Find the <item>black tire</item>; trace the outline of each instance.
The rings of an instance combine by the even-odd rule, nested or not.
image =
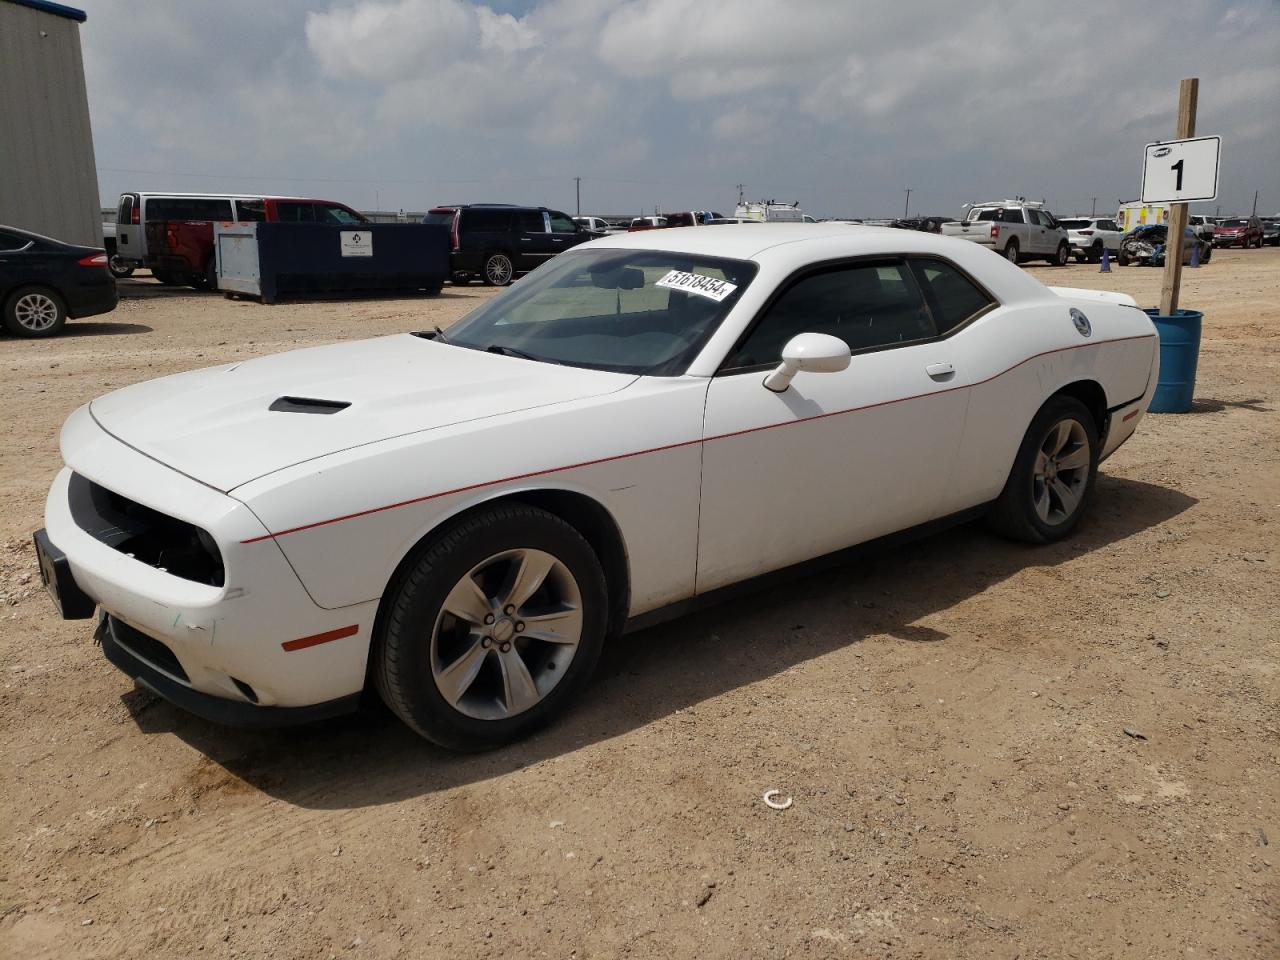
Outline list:
[[[122,279],[130,277],[134,273],[135,267],[127,264],[117,255],[111,255],[108,261],[108,269],[112,276],[118,279]]]
[[[1070,258],[1070,246],[1065,241],[1060,243],[1053,258],[1050,259],[1051,265],[1060,267],[1066,266]]]
[[[159,269],[152,269],[152,275],[161,284],[168,286],[178,285],[179,281],[178,277],[170,271]]]
[[[1100,243],[1095,243],[1090,248],[1087,255],[1088,262],[1093,263],[1098,263],[1101,261],[1103,250],[1103,245]]]
[[[1117,261],[1120,266],[1129,266],[1130,261],[1128,256],[1122,248],[1117,257]]]
[[[495,251],[486,256],[482,269],[482,279],[487,286],[507,286],[514,280],[515,274],[514,261],[511,255],[505,251]]]
[[[455,271],[450,275],[450,279],[453,284],[461,286],[469,284],[471,282],[472,278],[471,274],[461,271]]]
[[[1019,246],[1016,239],[1010,239],[1002,255],[1010,262],[1015,264],[1019,263]]]
[[[206,263],[203,272],[200,289],[211,291],[218,291],[216,258],[211,256]]]
[[[27,286],[15,290],[5,301],[3,311],[3,326],[14,336],[32,339],[54,336],[62,330],[66,323],[67,312],[64,300],[56,291],[46,287]]]
[[[553,719],[574,701],[597,665],[608,623],[608,589],[597,554],[575,528],[551,513],[519,503],[492,507],[462,519],[424,543],[404,565],[388,590],[372,657],[372,677],[383,700],[413,731],[446,748],[464,751],[491,749],[521,738]],[[432,674],[432,641],[447,595],[478,565],[506,550],[538,550],[551,555],[569,570],[581,596],[582,630],[576,653],[555,684],[533,706],[501,719],[477,719],[447,702]]]
[[[1204,249],[1201,259],[1201,263],[1207,263],[1210,261],[1213,247],[1207,245]]]
[[[1004,489],[986,518],[992,528],[1008,538],[1034,543],[1053,542],[1069,535],[1087,511],[1095,484],[1100,448],[1097,426],[1088,408],[1076,398],[1060,394],[1049,399],[1035,416],[1024,437]],[[1053,519],[1052,503],[1056,500],[1060,508],[1063,500],[1046,490],[1044,499],[1050,506],[1050,516],[1047,521],[1036,508],[1037,494],[1044,486],[1036,471],[1037,461],[1046,442],[1050,442],[1059,425],[1067,422],[1079,423],[1088,446],[1088,463],[1084,477],[1068,476],[1067,485],[1082,479],[1074,507],[1059,519]]]

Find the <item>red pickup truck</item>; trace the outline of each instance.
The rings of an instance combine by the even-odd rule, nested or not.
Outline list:
[[[218,201],[216,209],[224,215],[205,219],[214,208],[207,200],[202,206],[182,197],[166,205],[167,198],[143,195],[132,208],[146,211],[133,222],[142,227],[144,252],[142,262],[160,282],[168,284],[187,284],[200,289],[216,289],[217,283],[213,224],[218,221],[301,222],[335,225],[367,224],[367,218],[343,204],[332,201],[300,198],[242,197],[209,198]]]

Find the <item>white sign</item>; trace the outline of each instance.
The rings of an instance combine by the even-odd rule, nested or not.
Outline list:
[[[723,301],[737,289],[736,285],[727,281],[679,270],[671,270],[662,278],[656,282],[655,286],[673,289],[709,298],[717,302]]]
[[[373,239],[372,234],[366,231],[340,231],[340,243],[341,257],[373,257]]]
[[[1145,150],[1141,199],[1143,203],[1163,203],[1196,201],[1217,199],[1220,153],[1220,137],[1212,136],[1148,144]]]

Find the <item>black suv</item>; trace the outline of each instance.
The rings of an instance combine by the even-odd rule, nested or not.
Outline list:
[[[564,250],[591,239],[592,235],[578,225],[565,213],[547,208],[494,204],[458,204],[433,207],[424,218],[423,223],[450,225],[452,238],[451,277],[454,283],[465,283],[477,278],[492,286],[504,286],[512,282],[516,275],[533,269]]]

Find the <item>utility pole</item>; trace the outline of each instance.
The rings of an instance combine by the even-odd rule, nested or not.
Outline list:
[[[1251,215],[1256,216],[1257,210],[1258,192],[1256,189],[1253,201],[1252,211]]]
[[[1092,198],[1091,209],[1091,219],[1096,215],[1096,204],[1097,198],[1096,196]]]
[[[1215,219],[1220,218],[1221,206],[1220,204],[1216,206],[1215,213]]]
[[[911,192],[911,188],[906,188],[905,191],[906,195],[906,199],[904,205],[904,219],[907,218],[909,210],[909,201]]]
[[[1167,317],[1174,316],[1178,306],[1185,230],[1188,216],[1188,205],[1185,201],[1171,204],[1165,248],[1165,268],[1161,294],[1160,315]],[[1194,136],[1198,95],[1198,78],[1188,78],[1181,81],[1179,93],[1179,104],[1176,139],[1188,139]]]
[[[739,182],[736,186],[738,194],[738,205],[741,206],[745,203],[745,184]]]
[[[576,215],[581,216],[580,191],[581,176],[574,176],[575,184],[576,208]]]

